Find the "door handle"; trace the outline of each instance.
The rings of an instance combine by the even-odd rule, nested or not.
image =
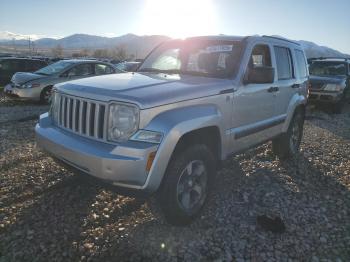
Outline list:
[[[294,84],[290,87],[295,88],[299,88],[300,86],[300,84]]]
[[[279,87],[271,87],[268,89],[266,90],[271,93],[272,92],[278,92],[279,91]]]

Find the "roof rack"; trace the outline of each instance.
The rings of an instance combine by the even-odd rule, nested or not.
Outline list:
[[[262,37],[270,38],[278,40],[280,40],[295,44],[299,46],[301,46],[300,44],[294,41],[286,39],[281,37],[273,36],[263,35]]]
[[[350,62],[350,56],[349,58],[343,57],[319,57],[315,58],[309,58],[308,60],[312,61],[315,60],[320,60],[333,59],[337,59],[347,61],[349,60]]]

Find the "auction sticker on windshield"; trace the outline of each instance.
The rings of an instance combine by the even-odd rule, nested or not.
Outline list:
[[[232,45],[217,45],[213,46],[208,46],[206,49],[206,51],[211,52],[228,52],[232,51]]]

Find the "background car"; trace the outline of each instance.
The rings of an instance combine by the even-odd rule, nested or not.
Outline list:
[[[315,104],[324,104],[329,105],[332,109],[334,113],[341,113],[343,108],[346,101],[350,101],[350,59],[344,58],[318,58],[310,61],[310,89],[309,102]]]
[[[0,58],[0,85],[4,85],[10,82],[11,77],[17,72],[33,72],[39,69],[48,65],[49,64],[45,61],[40,59],[24,58],[8,57],[4,57],[6,58]]]
[[[6,86],[4,90],[5,94],[13,98],[25,100],[39,100],[44,103],[49,103],[51,95],[51,90],[54,84],[82,78],[123,72],[112,65],[112,64],[95,60],[62,60],[43,68],[33,73],[18,72],[11,78],[11,83]]]

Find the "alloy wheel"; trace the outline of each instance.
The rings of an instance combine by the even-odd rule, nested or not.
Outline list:
[[[208,176],[206,168],[202,160],[194,160],[187,164],[181,173],[177,186],[177,198],[178,202],[183,210],[189,214],[193,214],[201,208],[205,200],[207,193],[207,182]]]

